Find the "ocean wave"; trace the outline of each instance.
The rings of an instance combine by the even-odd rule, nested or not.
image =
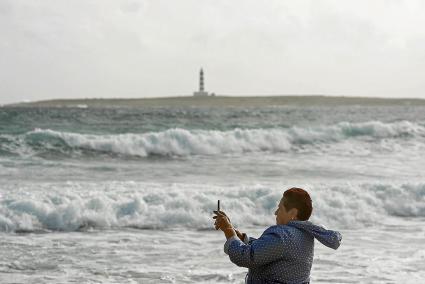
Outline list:
[[[7,232],[60,231],[77,231],[92,228],[98,229],[123,228],[162,229],[182,227],[199,230],[212,228],[212,212],[216,207],[216,199],[222,199],[222,209],[226,211],[235,225],[242,228],[273,225],[275,221],[273,213],[285,188],[278,188],[274,185],[236,186],[222,186],[187,184],[155,184],[128,182],[98,183],[69,183],[50,183],[21,185],[2,186],[0,193],[0,231]],[[337,228],[359,228],[367,226],[378,226],[387,222],[391,223],[391,218],[410,218],[425,217],[425,184],[351,184],[332,186],[322,185],[306,186],[312,197],[314,210],[311,221]]]
[[[0,155],[38,156],[45,157],[53,156],[118,155],[144,157],[155,155],[164,156],[216,155],[225,154],[237,154],[249,152],[284,152],[296,150],[302,147],[338,143],[344,141],[376,142],[385,139],[395,140],[406,139],[425,139],[425,129],[423,125],[407,121],[388,123],[376,121],[362,123],[356,123],[342,122],[334,125],[313,127],[300,127],[260,129],[236,129],[227,131],[209,130],[190,130],[177,128],[159,132],[152,132],[136,134],[97,135],[55,131],[47,129],[37,129],[22,135],[15,136],[9,135],[0,135]]]

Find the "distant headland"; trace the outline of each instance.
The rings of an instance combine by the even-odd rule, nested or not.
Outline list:
[[[48,107],[81,108],[104,108],[127,107],[133,108],[154,107],[255,107],[278,106],[294,105],[303,106],[320,106],[355,105],[417,105],[425,105],[425,100],[410,98],[405,99],[397,98],[350,97],[338,96],[310,95],[258,96],[218,96],[190,96],[174,97],[152,98],[130,98],[126,99],[118,98],[105,99],[99,98],[75,99],[61,99],[19,103],[6,105],[2,107]]]
[[[59,99],[19,103],[6,105],[2,107],[47,107],[70,108],[118,108],[125,107],[132,108],[155,107],[255,107],[280,106],[290,105],[309,106],[321,105],[323,106],[352,105],[425,105],[425,99],[403,98],[352,97],[341,96],[311,95],[302,95],[298,94],[288,95],[275,95],[239,96],[217,95],[213,92],[207,92],[205,89],[205,76],[202,66],[199,72],[199,89],[193,92],[193,96],[183,96],[152,98],[107,98],[65,99]]]

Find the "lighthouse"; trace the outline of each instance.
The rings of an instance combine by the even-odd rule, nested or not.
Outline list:
[[[193,95],[194,96],[201,97],[205,96],[209,96],[208,91],[207,93],[204,89],[204,73],[202,68],[201,67],[199,74],[199,90],[194,92]]]

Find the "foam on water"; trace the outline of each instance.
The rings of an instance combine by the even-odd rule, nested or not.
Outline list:
[[[243,282],[245,270],[230,265],[223,251],[224,236],[213,230],[212,212],[218,198],[236,226],[256,238],[275,221],[273,213],[284,190],[292,185],[306,188],[312,196],[314,209],[311,221],[342,232],[343,244],[337,252],[317,246],[312,282],[363,283],[417,283],[424,278],[421,269],[424,265],[423,224],[425,217],[425,186],[423,176],[424,162],[421,155],[425,150],[425,119],[423,107],[402,106],[390,107],[357,106],[297,107],[228,109],[181,108],[152,109],[16,109],[0,111],[0,227],[2,254],[0,261],[0,282],[27,283],[98,282],[106,283],[211,282]],[[41,234],[16,235],[27,232],[45,232]],[[169,255],[177,257],[171,263]]]
[[[361,142],[374,143],[378,144],[382,141],[393,144],[402,143],[407,140],[423,143],[425,136],[425,127],[421,124],[405,121],[386,123],[378,121],[372,121],[363,123],[357,123],[343,122],[333,125],[302,128],[295,126],[288,128],[250,129],[236,129],[227,131],[209,130],[190,130],[179,128],[158,132],[99,135],[55,131],[47,129],[37,129],[22,135],[0,135],[0,155],[13,155],[26,156],[39,155],[43,156],[56,155],[74,156],[104,154],[146,157],[151,155],[170,156],[237,154],[249,152],[279,152],[296,151],[304,147],[310,147],[314,148],[324,144],[334,144],[348,141],[353,144]]]
[[[3,185],[0,192],[0,230],[7,232],[55,230],[72,231],[90,228],[112,228],[131,227],[147,229],[162,229],[180,227],[195,229],[206,229],[212,227],[211,211],[215,209],[217,199],[221,199],[224,208],[230,215],[235,224],[244,226],[271,225],[275,222],[273,213],[282,194],[282,189],[272,185],[240,186],[222,186],[187,184],[153,184],[129,182],[97,183],[69,183],[63,184],[48,183],[29,185]],[[330,187],[325,185],[307,186],[312,196],[314,203],[313,221],[341,228],[362,227],[384,223],[392,218],[413,217],[425,217],[425,184],[348,184]]]

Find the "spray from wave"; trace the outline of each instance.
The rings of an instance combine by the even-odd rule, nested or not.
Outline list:
[[[282,195],[282,188],[271,187],[262,185],[252,186],[220,186],[189,184],[171,184],[167,185],[127,182],[99,183],[70,183],[63,184],[46,183],[34,185],[29,184],[13,190],[7,187],[0,199],[0,231],[7,232],[56,231],[75,231],[89,229],[120,228],[163,229],[181,227],[193,229],[212,229],[212,210],[215,210],[217,199],[221,199],[223,208],[231,217],[233,223],[243,228],[255,226],[269,226],[274,224],[274,211]],[[376,184],[351,184],[328,187],[322,184],[307,189],[312,196],[314,209],[311,221],[339,228],[358,228],[382,224],[394,218],[425,218],[425,184]]]
[[[94,156],[98,155],[148,157],[153,155],[164,156],[180,156],[203,155],[237,154],[249,152],[282,152],[295,151],[304,147],[314,147],[326,144],[334,144],[346,141],[359,141],[372,143],[383,139],[396,141],[425,138],[425,127],[419,124],[406,121],[387,123],[376,121],[361,123],[342,122],[334,125],[311,128],[294,127],[288,128],[254,129],[235,129],[230,131],[171,129],[165,131],[134,134],[97,135],[73,133],[39,129],[18,136],[8,135],[0,135],[0,155],[39,156],[43,157],[60,156]]]

